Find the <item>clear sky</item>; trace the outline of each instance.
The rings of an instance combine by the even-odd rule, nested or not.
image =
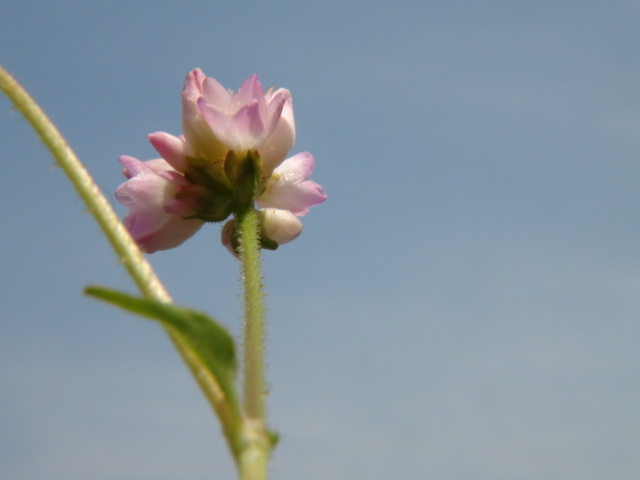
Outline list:
[[[640,4],[636,1],[348,1],[40,1],[0,0],[0,62],[24,84],[55,122],[109,197],[123,179],[117,156],[154,157],[145,135],[156,130],[180,134],[180,93],[186,73],[196,66],[234,90],[253,72],[266,84],[292,90],[298,136],[293,152],[310,151],[317,161],[313,179],[323,185],[330,198],[305,217],[302,237],[265,257],[269,311],[270,422],[283,436],[272,463],[273,479],[597,480],[638,478],[640,463]],[[81,296],[83,286],[95,283],[136,292],[65,177],[25,123],[0,97],[0,157],[4,180],[0,195],[0,323],[0,471],[10,480],[195,480],[233,478],[235,471],[219,435],[217,422],[160,327]],[[240,312],[236,261],[219,244],[219,227],[211,224],[178,249],[149,256],[177,302],[208,311],[237,334]]]

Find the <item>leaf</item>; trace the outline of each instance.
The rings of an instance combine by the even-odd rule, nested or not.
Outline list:
[[[204,369],[210,373],[227,400],[235,417],[239,411],[235,386],[237,370],[237,363],[234,340],[226,329],[203,313],[189,309],[134,296],[102,287],[90,286],[85,289],[86,294],[120,307],[133,313],[159,321],[177,334],[199,361]]]

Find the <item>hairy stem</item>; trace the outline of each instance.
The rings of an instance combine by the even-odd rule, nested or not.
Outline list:
[[[157,301],[170,302],[171,298],[134,241],[119,220],[112,208],[87,171],[56,128],[45,114],[29,95],[6,70],[0,67],[0,88],[13,102],[15,106],[24,116],[53,155],[59,165],[65,173],[84,202],[87,208],[96,220],[127,270],[144,295]]]
[[[264,374],[265,310],[261,266],[258,219],[256,210],[250,209],[236,216],[240,240],[244,302],[244,412],[246,416],[244,424],[244,449],[240,456],[240,471],[242,480],[265,480],[267,476],[267,465],[271,445],[266,428],[265,415],[265,383]]]
[[[242,276],[244,287],[244,309],[245,313],[244,328],[244,398],[245,412],[248,418],[254,420],[264,420],[264,403],[265,392],[264,369],[264,344],[265,312],[263,287],[262,282],[258,222],[255,209],[251,209],[238,217],[241,246]]]

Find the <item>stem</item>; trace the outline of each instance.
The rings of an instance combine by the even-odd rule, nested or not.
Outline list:
[[[24,116],[51,152],[96,220],[128,272],[145,297],[164,303],[171,303],[171,298],[136,243],[121,223],[110,204],[101,192],[87,171],[56,128],[36,103],[8,72],[0,66],[0,88]],[[209,374],[200,367],[200,363],[171,328],[165,327],[165,330],[189,368],[195,379],[219,417],[230,448],[236,457],[239,453],[239,414],[229,404]]]
[[[244,282],[244,309],[245,313],[244,330],[244,391],[245,413],[250,420],[264,420],[264,401],[265,393],[264,370],[264,322],[265,317],[264,294],[262,288],[261,266],[258,223],[257,215],[255,209],[251,209],[237,217],[241,244],[242,277]]]
[[[267,476],[267,468],[271,442],[266,428],[265,415],[264,347],[265,333],[265,310],[261,268],[258,217],[255,210],[251,208],[236,215],[240,240],[245,317],[244,326],[244,412],[246,416],[244,424],[243,441],[244,447],[239,458],[240,475],[243,480],[265,480]]]
[[[0,88],[9,98],[30,124],[53,155],[59,165],[65,173],[84,202],[88,210],[94,217],[134,281],[146,297],[163,302],[171,303],[171,298],[136,244],[122,224],[110,205],[89,174],[52,122],[29,95],[6,70],[0,66]]]
[[[271,443],[263,427],[263,422],[253,422],[246,420],[243,438],[244,442],[244,447],[239,456],[239,471],[241,480],[267,480],[269,454],[271,449]]]

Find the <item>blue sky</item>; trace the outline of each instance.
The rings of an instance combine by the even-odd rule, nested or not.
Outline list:
[[[323,185],[330,198],[304,218],[305,231],[297,241],[265,255],[269,311],[270,422],[283,435],[272,464],[273,479],[421,478],[499,480],[636,478],[640,469],[640,153],[639,36],[640,6],[637,2],[457,1],[191,2],[57,2],[0,0],[0,62],[20,80],[52,118],[105,192],[110,193],[123,181],[117,156],[154,157],[145,135],[156,130],[180,134],[180,91],[187,72],[196,66],[234,90],[253,72],[266,84],[292,90],[298,132],[294,152],[310,151],[318,162],[312,178]],[[59,168],[5,98],[0,101],[0,154],[5,176],[1,197],[0,319],[0,467],[11,480],[141,480],[233,478],[234,469],[218,433],[217,422],[159,327],[81,296],[83,286],[95,283],[136,291]],[[211,224],[178,249],[149,256],[176,301],[210,312],[237,334],[240,312],[236,261],[218,244],[219,227]]]

